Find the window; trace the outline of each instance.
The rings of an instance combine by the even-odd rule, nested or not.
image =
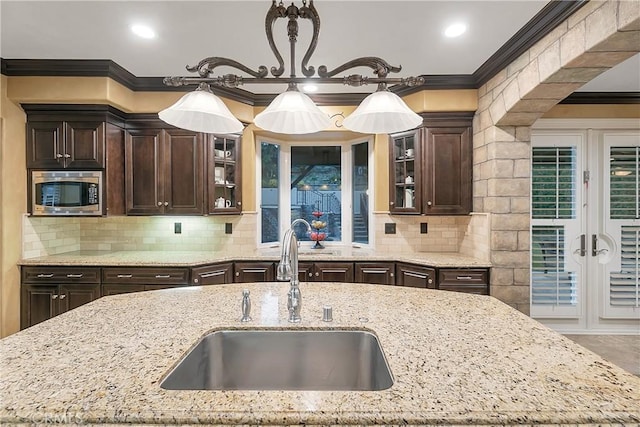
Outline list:
[[[293,220],[301,218],[321,226],[314,231],[323,239],[322,244],[352,243],[370,244],[370,205],[369,201],[371,144],[367,141],[354,143],[330,144],[292,144],[262,141],[258,143],[261,190],[258,195],[260,237],[259,244],[279,243],[280,238]],[[304,232],[304,226],[300,226],[297,233],[298,240],[309,241],[312,237]]]

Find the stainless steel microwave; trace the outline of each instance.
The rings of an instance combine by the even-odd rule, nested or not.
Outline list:
[[[103,171],[31,171],[31,214],[38,216],[99,216],[103,214],[102,204],[103,194]]]

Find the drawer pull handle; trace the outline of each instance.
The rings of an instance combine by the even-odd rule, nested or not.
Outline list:
[[[473,277],[471,276],[456,276],[457,280],[473,280]]]
[[[386,274],[388,270],[384,269],[362,269],[363,274],[364,273],[371,274]]]
[[[405,275],[411,277],[422,279],[427,279],[428,277],[428,276],[421,274],[410,272],[404,272]]]
[[[200,275],[201,278],[206,278],[224,275],[225,271],[223,270],[219,270],[217,271],[211,272]]]
[[[243,273],[263,273],[266,271],[263,269],[252,269],[248,268],[250,269],[243,269]],[[239,275],[238,273],[237,275]]]
[[[66,277],[69,278],[82,278],[83,276],[83,274],[81,273],[79,274],[67,274]]]
[[[38,273],[37,278],[52,278],[53,276],[53,274],[39,274]]]
[[[348,270],[342,269],[322,269],[322,272],[325,273],[344,273]],[[319,276],[319,273],[316,273],[316,276]]]
[[[171,277],[170,273],[169,275],[164,275],[159,274],[155,275],[155,278],[160,279],[166,279],[171,278]]]
[[[133,275],[131,274],[119,274],[118,273],[117,278],[132,278]]]

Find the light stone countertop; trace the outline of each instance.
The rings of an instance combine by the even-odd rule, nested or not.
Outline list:
[[[491,297],[443,291],[360,284],[302,283],[302,322],[294,326],[286,321],[286,297],[288,283],[254,283],[161,290],[105,297],[0,340],[0,423],[42,423],[52,420],[61,423],[247,424],[335,424],[339,425],[394,424],[457,424],[635,424],[640,422],[640,379]],[[377,334],[395,380],[388,390],[363,392],[347,391],[173,391],[161,389],[159,383],[171,368],[205,333],[226,328],[365,328]],[[241,294],[243,288],[251,290],[253,322],[239,323]],[[323,304],[332,304],[334,323],[320,321]]]
[[[248,253],[211,252],[205,251],[77,251],[35,258],[24,259],[20,261],[19,265],[46,265],[105,266],[162,266],[171,267],[182,266],[189,267],[224,261],[249,261],[278,260],[280,256],[279,248],[271,248]],[[410,254],[400,254],[393,256],[377,253],[371,250],[347,247],[337,247],[318,250],[300,250],[299,255],[299,261],[311,261],[315,260],[330,261],[395,261],[422,264],[437,267],[491,267],[490,263],[485,261],[451,252],[421,252]]]

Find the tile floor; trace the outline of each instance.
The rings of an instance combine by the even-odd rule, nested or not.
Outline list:
[[[568,338],[597,354],[609,361],[636,375],[640,376],[640,335],[564,335]]]

